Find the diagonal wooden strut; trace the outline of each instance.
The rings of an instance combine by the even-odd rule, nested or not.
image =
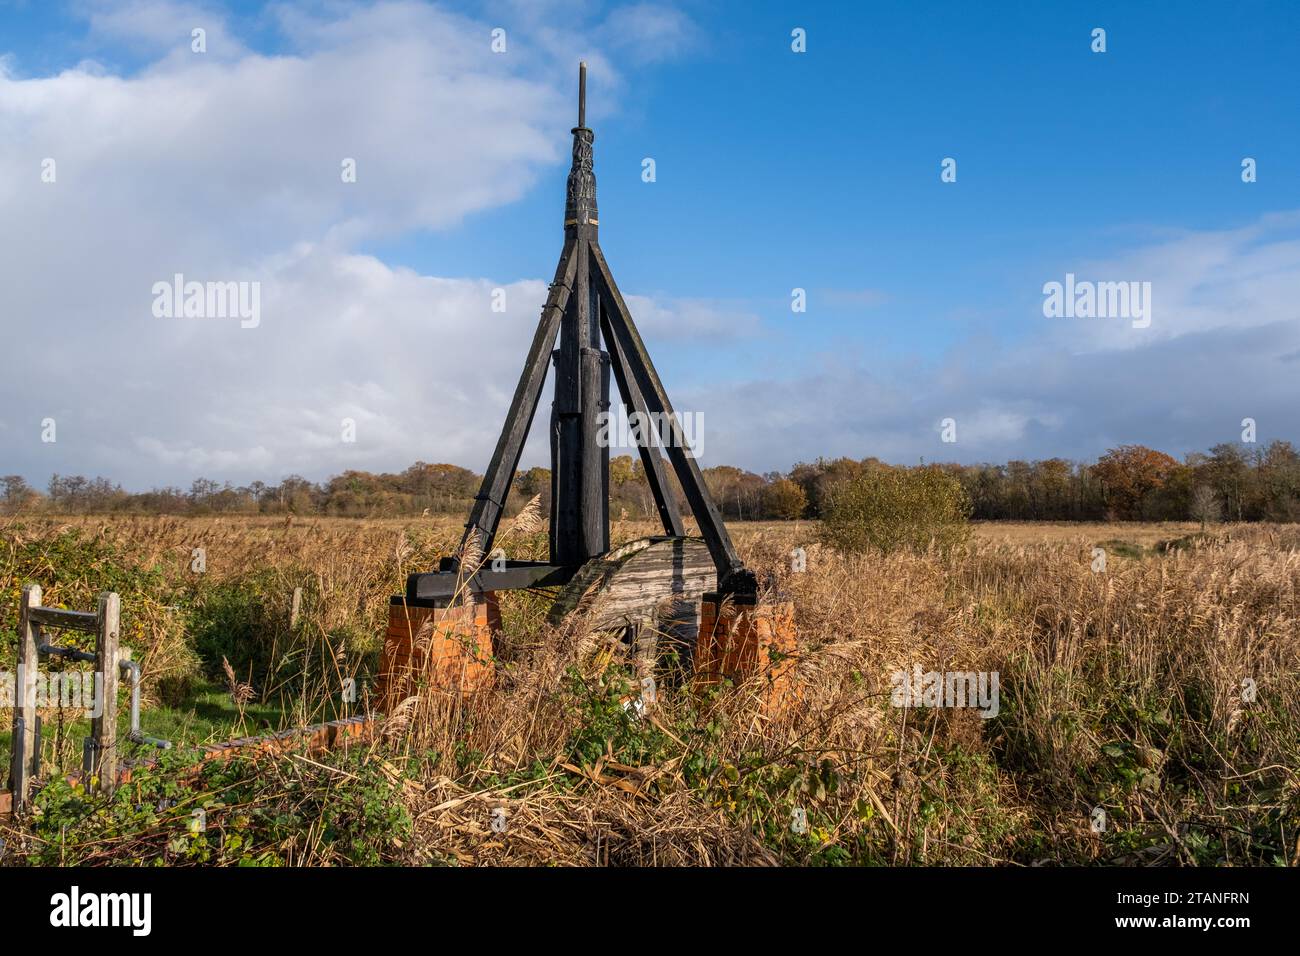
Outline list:
[[[478,532],[483,555],[489,553],[540,397],[551,360],[551,354],[571,292],[578,263],[576,242],[567,240],[561,254],[545,305],[504,425],[471,512],[461,544],[461,554],[473,533]]]
[[[665,534],[680,537],[686,534],[674,492],[668,482],[662,457],[653,442],[648,423],[648,409],[634,374],[629,366],[625,352],[611,328],[607,305],[601,296],[601,332],[610,355],[613,373],[623,402],[629,412],[629,418],[638,424],[632,427],[646,478],[650,486]]]
[[[718,571],[718,587],[723,593],[756,593],[756,582],[753,574],[744,567],[708,491],[698,464],[689,448],[665,391],[597,242],[591,241],[589,245],[589,261],[606,307],[608,338],[617,343],[651,413],[662,419],[669,430],[665,447]]]

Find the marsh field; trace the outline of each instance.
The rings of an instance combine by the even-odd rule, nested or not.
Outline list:
[[[758,707],[759,689],[746,683],[699,693],[664,670],[653,707],[641,718],[625,709],[634,675],[623,648],[586,628],[581,615],[548,627],[546,593],[503,592],[493,687],[463,701],[433,694],[388,717],[374,737],[333,752],[238,758],[195,767],[190,746],[366,712],[389,608],[409,572],[431,568],[459,542],[459,520],[217,517],[0,518],[0,670],[12,671],[20,586],[39,582],[46,605],[92,609],[101,590],[122,595],[122,639],[145,673],[143,730],[178,745],[107,800],[62,777],[79,764],[85,720],[58,707],[42,711],[42,787],[31,813],[0,821],[1,863],[223,865],[1070,865],[1300,865],[1300,525],[977,523],[965,544],[942,551],[848,554],[823,544],[815,521],[731,524],[742,558],[796,605],[798,649],[789,704],[775,715]],[[892,674],[920,671],[997,673],[999,697],[995,715],[968,708],[894,706]],[[512,558],[545,558],[546,531],[507,526],[498,542]],[[656,532],[647,522],[615,522],[615,542]],[[8,767],[8,710],[0,732],[0,760]],[[353,703],[339,691],[349,677],[361,691]],[[303,590],[298,618],[289,615],[295,587]]]

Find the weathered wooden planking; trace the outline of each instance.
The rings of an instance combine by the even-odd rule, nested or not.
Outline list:
[[[18,637],[16,697],[13,720],[10,784],[13,793],[12,806],[20,808],[25,804],[34,767],[35,729],[36,711],[34,697],[28,689],[39,666],[38,648],[40,641],[40,629],[31,612],[40,606],[42,591],[39,585],[28,585],[23,587],[21,594]]]
[[[117,701],[119,681],[120,597],[116,592],[104,592],[100,597],[97,614],[99,632],[96,649],[96,679],[103,685],[100,716],[92,719],[91,729],[94,742],[93,759],[93,771],[99,778],[101,791],[111,794],[117,787],[119,756],[117,745]]]
[[[98,629],[98,618],[96,612],[85,612],[45,607],[34,607],[29,609],[29,620],[38,624],[56,628],[69,629],[93,633]]]
[[[688,537],[638,539],[588,562],[561,592],[550,612],[550,619],[553,624],[572,612],[591,613],[593,628],[600,630],[613,630],[644,623],[659,625],[671,619],[675,630],[683,627],[692,632],[697,626],[698,603],[703,593],[716,589],[716,567],[703,539]]]

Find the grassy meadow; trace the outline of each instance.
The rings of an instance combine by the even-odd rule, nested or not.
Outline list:
[[[504,592],[494,687],[464,702],[430,694],[390,717],[377,738],[330,755],[235,759],[194,770],[188,746],[365,712],[392,595],[458,543],[460,521],[426,519],[25,517],[0,519],[0,670],[12,670],[19,588],[41,583],[45,604],[90,609],[103,589],[122,594],[123,638],[146,674],[144,732],[177,741],[178,748],[106,801],[51,773],[77,767],[85,723],[54,708],[44,713],[43,768],[52,778],[29,815],[0,822],[1,864],[866,865],[1297,865],[1300,854],[1300,525],[976,523],[967,542],[946,551],[846,554],[821,544],[816,522],[737,523],[730,528],[745,562],[795,603],[800,642],[792,703],[776,718],[762,713],[756,686],[727,686],[703,696],[664,678],[653,711],[638,720],[623,708],[634,678],[625,650],[574,619],[546,626],[547,594]],[[918,665],[925,671],[994,671],[1001,681],[998,714],[986,720],[970,709],[892,707],[891,673]],[[545,557],[545,532],[507,528],[498,542],[513,559]],[[615,522],[615,542],[657,532],[649,523]],[[0,729],[0,760],[8,766],[8,712]],[[342,701],[343,679],[356,678],[360,699]],[[294,588],[304,589],[298,620],[288,614]],[[804,548],[806,570],[793,570],[793,549]],[[190,825],[201,807],[207,827]]]

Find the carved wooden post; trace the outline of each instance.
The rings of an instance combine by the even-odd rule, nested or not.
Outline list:
[[[32,689],[38,669],[38,645],[39,625],[32,620],[31,609],[40,606],[43,591],[39,585],[23,586],[20,601],[17,656],[17,680],[15,692],[10,779],[14,810],[18,809],[25,803],[30,782],[36,763],[34,750],[36,710]]]
[[[118,654],[120,630],[120,598],[115,592],[106,592],[100,596],[97,614],[96,672],[101,686],[101,707],[99,716],[92,719],[93,760],[92,772],[98,775],[100,791],[111,794],[116,788],[118,772],[118,754],[116,749],[118,672]]]
[[[552,411],[552,444],[551,561],[557,564],[580,564],[608,550],[608,442],[599,442],[600,416],[608,411],[609,359],[600,348],[600,305],[597,286],[591,280],[590,250],[597,238],[599,222],[593,161],[594,132],[585,126],[585,64],[580,65],[579,125],[573,129],[572,163],[567,182],[564,226],[566,241],[575,243],[577,265],[573,290],[561,322],[560,346],[555,355],[555,399]]]

